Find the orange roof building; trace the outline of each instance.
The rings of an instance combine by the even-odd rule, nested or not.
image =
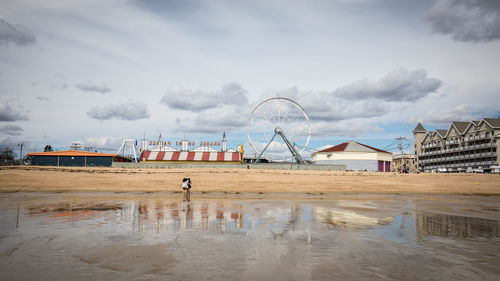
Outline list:
[[[39,166],[84,166],[82,167],[91,166],[89,167],[98,166],[111,166],[113,158],[117,155],[111,154],[83,151],[69,150],[67,151],[60,151],[42,152],[28,153],[27,155],[31,157],[31,164]]]

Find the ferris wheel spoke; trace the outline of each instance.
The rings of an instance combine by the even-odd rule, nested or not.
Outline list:
[[[284,116],[284,120],[286,120],[289,112],[291,108],[291,107],[294,105],[290,103]]]
[[[260,107],[257,107],[258,110],[265,119],[271,122],[269,117],[262,111]]]
[[[278,108],[277,106],[278,110],[278,126],[280,126],[281,120],[281,100],[278,100]]]
[[[270,123],[264,122],[264,121],[260,119],[256,119],[255,122],[257,122],[267,127],[274,129],[274,125],[273,127]]]

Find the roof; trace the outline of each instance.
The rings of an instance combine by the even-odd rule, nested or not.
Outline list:
[[[110,157],[114,157],[117,155],[115,154],[110,154],[93,152],[85,151],[67,150],[69,151],[61,151],[41,152],[29,153],[26,155],[33,156],[83,156],[93,156]]]
[[[443,129],[436,129],[435,132],[437,132],[441,137],[445,137],[448,131],[449,130]]]
[[[471,122],[463,122],[453,121],[452,123],[461,135],[462,134],[463,134],[470,123]]]
[[[500,118],[484,118],[483,120],[493,127],[493,128],[497,128],[500,127]]]
[[[414,133],[417,132],[423,132],[423,133],[427,132],[425,128],[424,128],[420,122],[419,122],[416,127],[413,131]]]
[[[325,149],[317,152],[338,152],[342,151],[347,152],[358,152],[362,151],[367,152],[376,152],[391,153],[386,151],[376,148],[363,144],[354,141],[350,141],[334,146]]]

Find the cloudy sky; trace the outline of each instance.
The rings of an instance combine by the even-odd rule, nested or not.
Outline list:
[[[292,98],[304,107],[312,121],[311,147],[315,148],[352,139],[384,149],[398,136],[409,136],[419,120],[429,129],[446,128],[450,121],[498,117],[500,113],[500,3],[496,0],[321,0],[313,1],[285,0],[212,1],[190,0],[70,0],[66,1],[0,0],[0,146],[18,149],[17,143],[23,142],[28,151],[41,150],[47,143],[58,149],[67,149],[72,141],[80,141],[99,150],[116,149],[123,137],[154,139],[160,134],[172,142],[184,138],[195,141],[219,141],[223,132],[227,131],[230,147],[246,143],[246,121],[253,107],[266,98],[280,96]]]

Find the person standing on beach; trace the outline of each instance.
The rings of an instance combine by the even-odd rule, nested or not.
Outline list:
[[[181,185],[181,187],[183,191],[183,201],[190,201],[190,194],[191,182],[190,178],[183,178]]]

